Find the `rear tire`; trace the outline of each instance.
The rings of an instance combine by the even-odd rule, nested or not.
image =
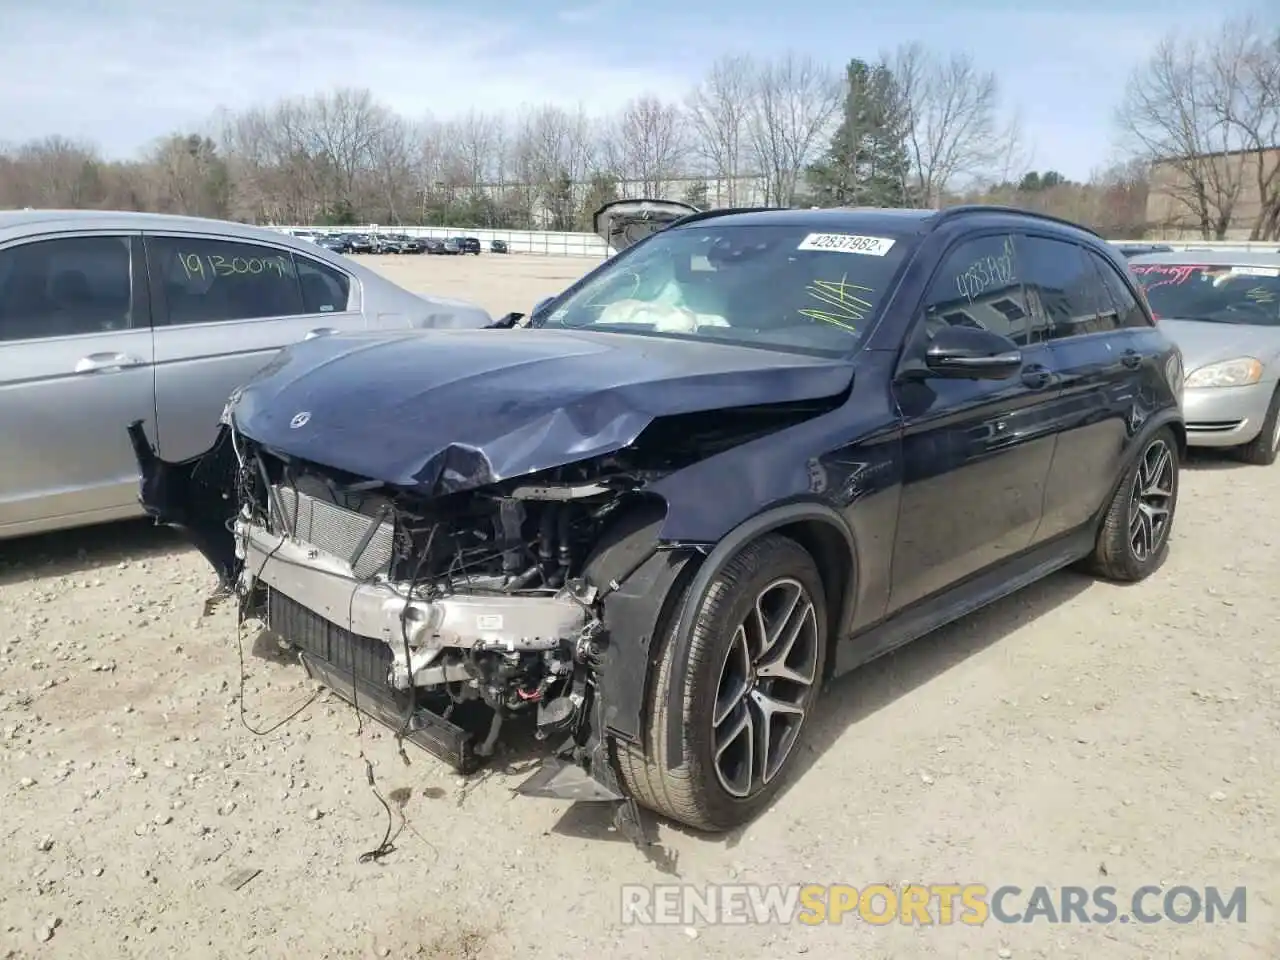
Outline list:
[[[792,774],[803,724],[818,699],[827,644],[827,613],[822,581],[814,560],[799,544],[781,535],[768,534],[746,546],[714,579],[693,619],[687,676],[677,696],[681,714],[672,717],[666,707],[675,675],[676,633],[679,616],[689,597],[680,597],[665,636],[650,699],[643,746],[618,742],[616,752],[622,780],[636,801],[655,812],[703,831],[725,831],[745,824],[758,815]],[[667,764],[667,736],[673,723],[680,743],[680,759],[674,767]]]
[[[1272,465],[1280,455],[1280,385],[1273,394],[1259,434],[1250,442],[1239,447],[1236,452],[1240,460],[1253,465],[1264,466]]]
[[[1088,565],[1092,571],[1108,579],[1123,582],[1139,582],[1158,569],[1167,554],[1168,541],[1176,509],[1179,479],[1179,447],[1172,431],[1165,426],[1148,439],[1120,482],[1105,515]]]

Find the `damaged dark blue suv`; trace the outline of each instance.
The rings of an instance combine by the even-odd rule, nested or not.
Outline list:
[[[526,317],[511,316],[496,329],[330,335],[290,347],[229,401],[215,447],[183,464],[158,461],[139,425],[131,427],[147,510],[159,521],[184,527],[243,605],[293,646],[315,677],[464,771],[494,752],[505,723],[526,714],[554,750],[522,792],[644,806],[700,829],[727,830],[753,817],[786,780],[798,738],[825,681],[1067,565],[1082,562],[1107,578],[1137,582],[1156,570],[1170,540],[1183,444],[1181,356],[1157,328],[1121,257],[1097,235],[1059,220],[1009,209],[693,211],[678,204],[624,200],[599,211],[597,229],[620,252]]]

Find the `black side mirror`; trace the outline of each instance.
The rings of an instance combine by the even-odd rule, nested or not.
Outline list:
[[[1019,347],[1009,338],[985,329],[959,326],[949,326],[939,330],[928,345],[925,356],[925,365],[928,376],[956,379],[1007,379],[1022,370],[1023,360]]]

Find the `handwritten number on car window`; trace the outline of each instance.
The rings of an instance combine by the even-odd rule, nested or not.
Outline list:
[[[265,274],[283,278],[289,273],[289,265],[287,259],[279,256],[275,257],[255,258],[234,257],[229,259],[219,255],[203,255],[178,251],[177,255],[188,279],[225,277],[241,275],[260,275]]]

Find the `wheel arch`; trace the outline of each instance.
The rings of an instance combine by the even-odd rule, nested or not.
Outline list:
[[[693,623],[702,600],[716,577],[730,560],[750,543],[769,533],[785,536],[799,544],[814,559],[827,596],[828,640],[823,675],[828,676],[835,660],[833,652],[853,614],[859,559],[855,536],[839,513],[824,503],[802,501],[775,506],[744,521],[719,540],[700,564],[689,583],[685,601],[680,608],[672,642],[676,644],[672,664],[673,675],[665,707],[670,717],[680,718],[682,709],[680,698],[687,681]],[[669,765],[680,763],[681,749],[678,723],[668,723],[666,742],[658,747],[665,750]]]
[[[1187,456],[1187,436],[1185,424],[1180,414],[1174,411],[1168,411],[1162,415],[1154,417],[1145,422],[1139,430],[1135,432],[1128,444],[1128,452],[1122,463],[1121,467],[1114,479],[1107,498],[1097,506],[1093,526],[1095,533],[1100,530],[1105,520],[1110,503],[1136,461],[1154,435],[1162,429],[1169,428],[1174,435],[1180,466]]]

